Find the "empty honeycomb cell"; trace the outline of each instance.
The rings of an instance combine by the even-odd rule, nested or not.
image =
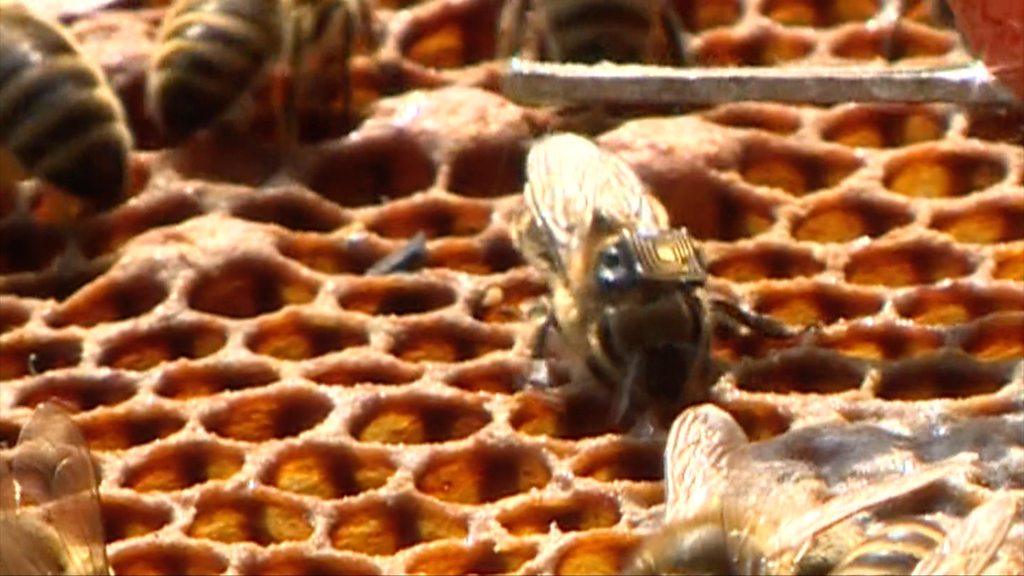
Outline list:
[[[247,337],[246,344],[253,352],[286,360],[302,360],[367,344],[368,337],[363,327],[350,321],[332,317],[289,313],[260,322],[254,332]]]
[[[718,257],[709,263],[708,269],[711,274],[738,282],[748,282],[766,279],[781,279],[816,275],[825,269],[824,263],[814,257],[810,250],[798,250],[781,245],[762,245],[733,250]]]
[[[774,204],[760,196],[731,182],[727,182],[718,175],[700,173],[654,182],[652,188],[656,195],[664,204],[673,227],[685,226],[699,240],[717,240],[730,241],[755,236],[769,229],[776,220],[776,209]]]
[[[388,444],[414,444],[442,442],[464,438],[474,433],[490,422],[490,415],[482,407],[462,401],[446,400],[424,396],[392,396],[368,403],[355,416],[351,424],[351,434],[361,442],[376,442]]]
[[[450,191],[461,196],[477,198],[490,198],[517,193],[523,189],[525,180],[525,163],[527,147],[522,141],[485,141],[461,148],[450,161],[450,169],[447,186]]]
[[[105,541],[109,543],[148,535],[159,530],[170,523],[172,518],[172,509],[163,503],[151,503],[132,497],[131,498],[103,499],[102,506],[103,525]]]
[[[86,224],[79,235],[79,244],[86,255],[92,257],[111,252],[123,246],[126,242],[148,230],[168,226],[182,222],[202,214],[204,210],[195,194],[178,193],[164,196],[145,202],[125,204],[114,212],[91,221]]]
[[[861,363],[847,359],[837,354],[825,351],[803,351],[791,353],[784,353],[773,358],[751,362],[741,368],[737,376],[737,384],[741,389],[756,392],[783,394],[793,393],[804,394],[835,394],[858,389],[865,377],[866,367]]]
[[[373,555],[391,555],[399,551],[424,542],[453,538],[462,539],[468,535],[467,519],[460,515],[454,515],[445,511],[443,507],[403,495],[397,498],[365,500],[351,505],[342,505],[337,512],[338,521],[330,528],[331,545],[338,549]]]
[[[8,448],[14,446],[20,433],[20,427],[15,423],[3,420],[0,420],[0,448]]]
[[[738,128],[744,128],[760,130],[787,135],[795,132],[801,127],[801,120],[798,114],[794,112],[792,108],[766,104],[737,103],[720,106],[705,114],[705,118],[717,124]]]
[[[241,450],[212,442],[192,442],[169,446],[163,446],[150,452],[143,460],[132,465],[125,474],[122,485],[138,492],[162,492],[182,490],[208,481],[228,479],[241,469],[244,461],[244,456]]]
[[[182,429],[185,424],[185,418],[181,415],[160,409],[149,408],[144,412],[134,411],[130,412],[106,413],[78,422],[84,437],[87,441],[91,450],[98,451],[107,451],[122,450],[152,442],[159,439],[168,437]]]
[[[237,259],[222,265],[201,275],[192,286],[188,295],[189,306],[196,310],[234,318],[246,318],[275,311],[287,305],[307,303],[314,298],[318,289],[317,283],[276,262],[254,259]]]
[[[168,292],[166,286],[158,279],[150,275],[139,275],[108,281],[104,279],[90,284],[80,290],[54,310],[45,320],[52,326],[59,327],[74,325],[90,327],[101,323],[117,321],[136,317],[144,314],[155,307],[167,297]]]
[[[107,258],[92,261],[82,264],[62,264],[46,271],[28,274],[17,274],[6,276],[0,270],[0,294],[30,298],[63,300],[109,270],[115,260]]]
[[[732,403],[727,407],[730,414],[743,429],[748,439],[752,442],[756,442],[773,438],[782,434],[788,430],[792,423],[792,418],[783,411],[778,405],[753,401]]]
[[[704,36],[694,55],[697,66],[773,66],[800,59],[810,54],[814,47],[814,40],[804,35],[760,29],[740,35],[732,31],[713,31]]]
[[[55,370],[76,366],[80,362],[82,353],[82,343],[78,338],[65,336],[49,336],[45,337],[22,338],[17,340],[11,339],[0,345],[0,381],[35,375]]]
[[[931,227],[951,235],[959,242],[972,243],[998,243],[1024,239],[1024,193],[1018,197],[1004,201],[988,202],[964,208],[937,211],[932,218]]]
[[[241,574],[248,576],[374,576],[380,573],[380,569],[368,560],[341,555],[324,553],[309,554],[303,551],[289,550],[275,552],[262,559],[250,563],[241,570]]]
[[[798,26],[829,27],[850,22],[861,22],[871,19],[879,10],[879,0],[767,0],[761,8],[763,14],[775,21],[785,25]]]
[[[527,308],[539,298],[548,292],[547,285],[540,281],[529,278],[516,277],[488,287],[475,296],[472,305],[474,318],[489,323],[496,323],[519,322],[527,319]]]
[[[365,278],[347,284],[337,299],[342,309],[373,315],[406,315],[421,314],[445,308],[453,304],[456,298],[454,290],[444,283],[424,280],[388,277],[390,278]]]
[[[437,575],[460,574],[495,575],[515,573],[538,553],[536,544],[517,542],[506,542],[499,546],[487,541],[473,544],[446,543],[431,547],[415,555],[407,562],[405,570],[410,574],[422,574]]]
[[[903,18],[922,24],[938,28],[953,28],[952,13],[948,5],[947,0],[909,0],[902,3],[901,9]]]
[[[608,495],[593,493],[576,493],[569,496],[531,500],[514,508],[503,511],[498,516],[498,520],[512,535],[521,536],[540,534],[548,534],[554,524],[560,532],[584,531],[605,528],[615,525],[621,517],[616,501]]]
[[[944,339],[941,332],[921,327],[896,324],[876,324],[868,322],[852,324],[840,332],[821,336],[817,340],[817,344],[821,347],[835,351],[846,356],[871,360],[912,358],[930,354],[944,345]]]
[[[241,542],[252,542],[262,546],[284,542],[306,540],[313,532],[309,511],[292,500],[263,494],[247,493],[243,495],[230,494],[222,492],[211,492],[201,496],[195,505],[195,515],[187,529],[187,534],[192,537],[228,543]]]
[[[261,479],[264,483],[289,492],[325,499],[342,498],[382,487],[395,472],[396,466],[385,452],[364,449],[356,450],[341,445],[318,442],[286,447],[275,456],[261,474]]]
[[[215,395],[222,392],[241,390],[266,386],[278,380],[278,374],[273,368],[260,362],[233,362],[227,363],[203,364],[199,365],[189,364],[173,367],[162,373],[157,383],[155,391],[159,395],[178,400],[187,400]]]
[[[142,576],[205,576],[222,574],[227,568],[229,560],[209,546],[183,541],[160,541],[118,550],[110,554],[110,562],[115,574],[128,574]]]
[[[8,299],[0,298],[0,336],[25,324],[30,318],[30,309],[18,303],[12,299]]]
[[[889,162],[885,167],[884,183],[887,188],[902,195],[918,198],[939,198],[963,196],[980,191],[997,183],[1006,177],[1007,167],[1000,158],[986,154],[951,150],[924,149],[906,153]]]
[[[471,392],[483,392],[499,394],[512,394],[521,388],[526,379],[525,368],[521,363],[504,361],[496,361],[461,367],[449,376],[446,383],[451,386]]]
[[[375,241],[369,236],[347,235],[343,238],[333,238],[316,235],[302,235],[284,238],[278,245],[279,251],[285,256],[295,260],[307,267],[328,274],[361,274],[389,253],[388,249],[381,241]]]
[[[66,245],[65,239],[58,228],[42,226],[29,220],[13,219],[0,224],[0,275],[22,272],[40,271],[48,267],[57,257]]]
[[[610,414],[609,400],[592,395],[578,394],[566,397],[540,394],[527,394],[519,397],[510,416],[510,423],[516,430],[529,435],[540,435],[570,439],[577,439],[620,431],[602,415]]]
[[[1024,357],[1024,311],[1018,313],[997,315],[980,321],[973,325],[961,340],[961,347],[969,354],[975,358],[987,361],[1014,360]]]
[[[308,167],[303,177],[306,185],[329,200],[343,206],[363,206],[376,204],[385,199],[401,198],[428,188],[435,182],[436,166],[426,151],[409,136],[397,132],[378,137],[369,137],[347,140],[341,144],[323,149]]]
[[[855,60],[867,60],[882,59],[892,62],[904,59],[941,56],[950,52],[956,45],[954,36],[910,23],[902,22],[894,28],[855,28],[840,34],[830,47],[831,54],[841,58]]]
[[[339,386],[353,386],[361,384],[384,385],[399,385],[411,383],[420,378],[424,372],[421,366],[406,363],[386,355],[371,355],[361,354],[357,357],[343,357],[311,370],[305,377],[318,383]]]
[[[38,380],[30,386],[22,389],[17,396],[16,405],[31,408],[48,401],[58,401],[68,410],[74,412],[88,411],[101,406],[111,406],[119,404],[133,397],[138,389],[133,379],[117,374],[98,376],[81,374],[77,375],[46,377]]]
[[[609,575],[622,574],[628,567],[633,554],[640,542],[639,538],[622,534],[602,532],[577,538],[561,552],[555,566],[554,574],[559,575]]]
[[[212,432],[222,437],[251,442],[260,442],[272,439],[292,437],[314,427],[324,420],[331,411],[331,402],[326,396],[306,390],[293,390],[288,392],[268,393],[260,393],[234,399],[203,417],[203,425]]]
[[[742,15],[744,8],[742,0],[672,0],[671,4],[686,29],[692,32],[699,32],[721,26],[729,26],[737,22]]]
[[[411,61],[430,68],[445,69],[464,67],[494,58],[499,15],[503,3],[497,0],[479,2],[448,3],[429,13],[424,13],[399,35],[399,45],[402,55]]]
[[[434,238],[450,236],[471,236],[477,234],[487,228],[490,222],[492,209],[488,204],[477,201],[455,201],[446,198],[428,197],[392,204],[380,210],[368,225],[369,229],[387,238],[410,238],[421,232],[428,238]]]
[[[1019,145],[1024,145],[1024,110],[1020,107],[979,107],[970,108],[968,115],[969,122],[967,132],[968,137],[997,142],[1002,142]]]
[[[996,279],[1013,280],[1020,282],[1024,282],[1024,245],[1015,250],[1012,249],[1003,251],[995,255],[996,263],[993,275]]]
[[[934,283],[945,279],[956,278],[968,275],[974,271],[976,263],[969,254],[947,245],[911,242],[902,244],[885,246],[870,246],[854,253],[845,267],[844,273],[847,280],[855,284],[888,286],[892,287]]]
[[[206,357],[220,350],[226,342],[227,335],[224,329],[218,325],[204,322],[180,322],[128,330],[117,335],[105,345],[99,359],[99,365],[128,370],[142,371],[148,370],[168,361],[180,358],[196,359]]]
[[[911,224],[914,217],[910,209],[897,203],[883,201],[879,199],[856,194],[822,202],[812,207],[809,212],[796,218],[793,224],[793,236],[798,240],[824,243],[839,242],[848,242],[864,236],[873,238],[881,236],[893,229]]]
[[[573,466],[575,474],[590,477],[602,482],[610,482],[622,480],[641,482],[660,482],[663,477],[664,444],[655,442],[638,442],[620,438],[610,445],[606,445],[589,453],[582,455]]]
[[[329,232],[346,224],[349,220],[344,211],[323,199],[309,194],[289,193],[268,194],[264,192],[258,195],[246,197],[230,210],[233,215],[246,220],[276,224],[293,231]]]
[[[467,324],[455,324],[446,320],[405,326],[396,336],[390,352],[403,360],[414,362],[460,362],[483,356],[495,351],[510,349],[515,342],[509,333],[483,326]]]
[[[429,268],[442,268],[480,275],[504,272],[524,264],[522,257],[508,236],[494,235],[485,238],[471,239],[456,239],[440,240],[434,243],[428,250],[425,266]]]
[[[924,287],[896,299],[895,306],[900,315],[912,319],[921,324],[938,325],[950,325],[963,323],[995,313],[1013,311],[1024,311],[1024,291],[1008,288],[991,288],[970,284],[954,284],[941,287]]]
[[[997,364],[975,362],[962,356],[950,354],[942,354],[893,364],[883,368],[881,378],[875,391],[876,396],[882,399],[904,401],[921,401],[945,398],[964,398],[993,393],[999,390],[1009,379],[1006,368]]]
[[[818,154],[798,149],[753,143],[745,148],[740,167],[742,178],[752,184],[782,189],[792,195],[799,196],[837,185],[860,167],[861,163],[855,156],[835,151],[831,151],[825,154]]]
[[[546,485],[551,477],[551,472],[540,453],[532,449],[510,446],[479,445],[459,452],[439,452],[432,455],[424,466],[415,473],[415,485],[420,492],[444,501],[462,504],[477,504],[490,502]]]
[[[759,312],[770,315],[790,325],[803,326],[830,324],[843,319],[849,319],[873,315],[880,311],[884,302],[882,296],[823,283],[817,283],[798,286],[787,286],[767,287],[756,292],[754,298],[754,308]]]
[[[826,140],[853,147],[876,148],[895,148],[923,142],[942,139],[949,126],[949,117],[933,107],[912,105],[900,106],[866,106],[860,105],[855,107],[844,107],[828,119],[822,131],[822,137]]]

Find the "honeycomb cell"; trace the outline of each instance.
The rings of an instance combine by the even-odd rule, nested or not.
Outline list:
[[[204,416],[203,425],[212,432],[220,436],[237,440],[252,442],[260,442],[272,439],[292,437],[314,427],[324,420],[332,409],[331,401],[325,396],[306,390],[292,390],[287,392],[269,393],[259,393],[231,400],[227,404]]]
[[[0,224],[0,276],[15,273],[40,271],[50,266],[65,247],[66,242],[59,229],[54,227],[42,226],[30,220],[12,219]]]
[[[432,454],[425,465],[416,472],[415,485],[420,492],[444,501],[462,504],[478,504],[490,502],[546,485],[551,477],[551,471],[539,452],[522,447],[507,446],[478,445],[458,452],[439,452]]]
[[[570,544],[562,551],[555,565],[555,574],[559,576],[580,575],[611,575],[620,574],[627,569],[632,556],[640,541],[637,537],[613,533],[604,532],[581,537]]]
[[[862,22],[868,20],[879,11],[879,0],[767,0],[760,10],[769,18],[784,25],[797,26],[829,27],[850,22]]]
[[[186,532],[191,537],[228,543],[241,542],[251,542],[264,546],[290,541],[306,540],[313,532],[309,511],[295,501],[262,493],[230,494],[222,492],[211,492],[202,495],[196,503],[195,515]]]
[[[316,368],[307,373],[307,378],[321,384],[340,386],[353,386],[362,384],[383,385],[400,385],[410,383],[420,378],[423,373],[422,367],[400,361],[390,356],[361,354],[353,357],[343,357]]]
[[[814,40],[804,35],[760,29],[749,33],[739,34],[732,31],[713,31],[704,36],[701,44],[696,48],[695,60],[698,66],[772,66],[800,59],[810,54],[814,47]]]
[[[1019,145],[1024,145],[1024,110],[1019,107],[979,107],[971,107],[968,113],[968,123],[967,136],[984,140]]]
[[[205,576],[222,574],[227,568],[229,562],[226,558],[209,546],[183,541],[161,541],[159,542],[148,542],[144,545],[121,549],[111,553],[110,559],[112,568],[116,574],[127,574],[143,576]]]
[[[746,147],[740,165],[740,171],[744,180],[755,185],[779,188],[795,196],[801,196],[838,184],[860,167],[861,162],[851,155],[834,151],[824,154],[819,154],[797,149],[754,143]]]
[[[960,355],[948,354],[947,353],[893,364],[884,368],[875,393],[877,397],[888,400],[909,401],[921,401],[945,398],[964,398],[997,392],[1008,381],[1009,377],[1004,366],[976,362]]]
[[[181,490],[213,480],[226,480],[239,471],[244,463],[244,455],[240,449],[213,442],[190,442],[169,446],[162,446],[152,451],[141,461],[131,466],[124,475],[123,485],[138,492],[164,492]]]
[[[811,208],[809,212],[796,218],[793,224],[793,236],[798,240],[824,243],[841,242],[848,242],[864,236],[873,238],[881,236],[896,228],[910,224],[914,217],[910,209],[897,203],[889,202],[866,196],[858,194],[844,196],[838,199],[821,202]]]
[[[766,104],[737,103],[720,106],[705,114],[705,118],[717,124],[731,127],[752,129],[787,135],[796,132],[801,126],[800,116],[788,107]]]
[[[365,137],[347,140],[339,144],[326,147],[312,161],[303,177],[307,186],[329,200],[343,206],[363,206],[376,204],[385,199],[401,198],[430,187],[435,181],[436,168],[429,154],[412,138],[397,132],[377,137]]]
[[[168,506],[158,503],[150,503],[137,498],[104,498],[102,502],[102,511],[105,542],[110,543],[148,535],[159,530],[170,523],[172,518],[172,511]]]
[[[947,0],[908,0],[901,6],[903,18],[925,25],[938,28],[953,28],[952,13],[946,1]],[[939,6],[935,5],[940,2]]]
[[[417,395],[413,396],[393,396],[370,402],[358,411],[351,424],[351,434],[361,442],[375,442],[387,444],[414,444],[444,442],[468,437],[490,422],[490,414],[480,406],[462,401],[448,400]]]
[[[39,379],[30,386],[23,389],[17,396],[16,405],[31,408],[48,401],[57,401],[66,409],[74,413],[88,411],[101,406],[115,406],[133,397],[137,390],[135,380],[119,374],[100,376],[82,374],[65,376],[45,377]]]
[[[909,105],[901,106],[862,106],[844,107],[829,118],[822,130],[822,137],[826,140],[853,147],[872,148],[893,148],[942,139],[949,126],[949,117],[934,107]]]
[[[143,371],[153,368],[164,362],[180,358],[198,359],[215,353],[223,347],[227,339],[227,334],[221,326],[206,322],[176,322],[153,327],[127,330],[117,335],[106,344],[100,355],[99,365],[128,370]]]
[[[500,234],[478,239],[454,239],[438,241],[428,250],[425,267],[430,268],[441,268],[479,275],[502,273],[525,263],[509,237]]]
[[[548,289],[546,284],[535,279],[520,277],[515,277],[491,286],[477,294],[472,303],[473,317],[484,322],[495,324],[514,322],[519,322],[527,319],[526,309],[540,297],[547,293]]]
[[[525,180],[525,163],[527,147],[522,141],[486,141],[459,149],[450,161],[450,170],[447,187],[452,192],[461,196],[477,198],[492,198],[517,193],[523,189]]]
[[[115,260],[106,258],[82,264],[64,264],[45,271],[28,274],[17,274],[6,276],[0,270],[0,294],[26,298],[63,300],[108,271]],[[0,247],[0,253],[4,248]]]
[[[257,121],[252,123],[244,130],[239,126],[230,126],[224,123],[211,129],[198,131],[179,143],[169,150],[168,158],[173,169],[184,179],[256,187],[261,186],[282,170],[282,156],[279,143],[270,141],[275,137],[265,132],[261,134]],[[249,109],[256,112],[255,107]]]
[[[1024,246],[1015,250],[1011,249],[1000,252],[995,257],[996,263],[993,275],[996,279],[1013,280],[1020,282],[1024,282]]]
[[[248,576],[368,576],[380,574],[380,569],[370,561],[342,555],[322,553],[311,554],[299,550],[275,552],[262,559],[250,563],[241,570],[241,574]]]
[[[989,154],[950,150],[923,149],[905,153],[885,165],[884,185],[895,193],[916,198],[941,198],[963,196],[983,190],[1003,180],[1007,174],[1007,167],[1001,159]]]
[[[959,242],[972,243],[997,243],[1024,239],[1024,194],[1016,198],[1000,201],[975,204],[970,207],[938,211],[932,217],[931,227],[949,234]]]
[[[79,244],[86,256],[93,257],[112,252],[147,230],[173,225],[201,215],[204,211],[200,202],[194,194],[184,192],[166,195],[146,202],[125,204],[109,215],[102,216],[85,224],[79,236]]]
[[[464,67],[494,58],[499,15],[503,3],[497,0],[443,4],[440,8],[413,20],[411,25],[399,36],[399,47],[403,56],[413,62],[430,68],[445,69]]]
[[[346,285],[338,298],[339,305],[344,309],[372,315],[410,315],[426,313],[451,306],[455,301],[456,295],[453,289],[444,283],[424,280],[388,277],[389,278],[363,278]]]
[[[413,556],[406,565],[405,571],[410,574],[427,574],[431,575],[462,574],[493,575],[514,573],[537,554],[536,544],[516,542],[505,543],[499,547],[491,542],[480,542],[475,544],[448,543],[440,544]]]
[[[187,400],[215,395],[227,391],[234,391],[265,386],[278,380],[278,374],[272,367],[260,362],[232,362],[196,365],[188,364],[175,367],[164,372],[157,383],[155,391],[159,395],[177,400]]]
[[[982,320],[973,325],[961,340],[961,347],[969,354],[975,358],[986,361],[1016,360],[1024,357],[1024,313],[1018,312],[998,315]]]
[[[289,492],[325,499],[342,498],[382,487],[395,472],[396,466],[385,452],[363,449],[357,450],[341,445],[318,442],[286,447],[275,456],[261,474],[261,479],[264,483]]]
[[[832,54],[843,59],[864,60],[882,59],[892,62],[913,58],[936,57],[949,53],[956,46],[955,37],[918,25],[902,21],[896,28],[855,28],[839,35],[830,48]]]
[[[741,389],[756,392],[783,394],[793,393],[804,394],[835,394],[857,389],[865,378],[866,368],[863,364],[826,351],[803,351],[794,353],[786,353],[770,359],[752,362],[741,368],[737,376],[737,384]]]
[[[452,236],[471,236],[477,234],[487,228],[490,222],[492,209],[488,204],[476,201],[456,201],[446,198],[429,197],[401,202],[397,202],[382,208],[370,222],[367,227],[374,232],[388,238],[410,238],[421,232],[428,238],[434,238]]]
[[[526,379],[525,368],[520,362],[496,361],[460,367],[450,376],[446,382],[450,386],[471,392],[483,392],[499,394],[512,394],[521,388]]]
[[[315,296],[318,289],[317,283],[300,275],[293,270],[279,263],[255,259],[237,259],[226,263],[199,276],[188,293],[188,304],[192,309],[233,318],[247,318],[275,311],[285,306],[310,302]]]
[[[815,275],[824,270],[825,264],[814,257],[810,250],[798,250],[782,245],[759,245],[729,251],[710,262],[708,268],[711,274],[737,282],[749,282],[766,279],[782,279]]]
[[[23,325],[29,320],[31,313],[28,307],[24,306],[12,299],[4,298],[0,298],[0,335],[7,333]]]
[[[741,361],[744,357],[760,358],[789,347],[796,345],[798,337],[790,338],[772,338],[752,330],[745,330],[719,322],[714,325],[711,346],[712,357],[719,361],[730,363]]]
[[[616,501],[611,496],[595,493],[576,493],[570,496],[551,497],[531,500],[514,508],[501,512],[497,518],[507,531],[516,536],[524,536],[550,533],[553,524],[562,532],[586,531],[614,526],[621,517]]]
[[[732,241],[757,235],[769,229],[776,220],[776,209],[774,204],[757,194],[724,179],[719,175],[707,173],[699,173],[651,181],[652,190],[665,206],[669,216],[671,227],[685,226],[697,239]]]
[[[771,287],[760,290],[754,295],[754,307],[756,311],[770,315],[790,325],[803,326],[831,324],[843,319],[849,319],[873,315],[882,309],[883,299],[878,295],[822,283],[816,283],[799,286]]]
[[[185,419],[182,415],[161,409],[147,408],[145,412],[134,411],[126,412],[106,413],[78,421],[79,426],[92,451],[110,451],[123,450],[136,446],[144,445],[159,439],[168,437],[182,429],[185,424]]]
[[[792,423],[791,417],[783,412],[782,408],[774,404],[757,402],[757,400],[733,403],[727,406],[730,414],[742,428],[750,441],[755,442],[776,437],[789,430]]]
[[[65,336],[48,336],[16,339],[10,339],[0,346],[0,381],[35,375],[55,370],[76,366],[81,361],[82,345],[78,338]]]
[[[396,336],[390,352],[403,360],[414,362],[460,362],[483,356],[495,351],[510,349],[515,342],[510,334],[483,326],[468,324],[458,324],[448,321],[436,321],[405,326]]]
[[[305,315],[296,313],[288,313],[264,321],[246,338],[246,344],[253,352],[286,360],[303,360],[354,347],[365,345],[368,341],[367,333],[361,325],[334,317]]]
[[[840,332],[820,336],[816,341],[820,347],[833,350],[845,356],[868,360],[897,359],[913,358],[929,354],[942,347],[945,342],[942,333],[931,329],[897,324],[876,324],[868,322],[852,324]]]
[[[106,322],[112,322],[141,316],[161,303],[169,295],[166,286],[158,279],[150,275],[139,275],[115,280],[102,279],[88,285],[74,294],[46,317],[47,323],[55,327],[74,325],[89,327]]]
[[[305,193],[300,193],[292,190],[281,193],[270,193],[263,191],[258,195],[245,197],[230,209],[232,214],[242,219],[258,222],[274,224],[293,231],[312,232],[330,232],[348,223],[349,219],[343,210],[321,198]]]
[[[17,424],[3,420],[0,420],[0,448],[8,448],[14,446],[16,443],[20,432],[20,428]]]
[[[721,26],[729,26],[738,21],[744,10],[743,2],[739,0],[673,0],[671,4],[682,21],[684,27],[691,32],[699,32]]]
[[[960,324],[991,314],[1008,311],[1024,311],[1024,291],[1007,288],[989,288],[968,284],[956,284],[942,287],[923,287],[894,301],[896,309],[903,317],[914,319],[917,323],[933,325],[947,325]]]
[[[450,538],[464,539],[468,534],[467,519],[460,515],[453,515],[440,506],[419,499],[403,495],[397,498],[364,500],[350,505],[343,504],[337,511],[338,520],[330,529],[331,544],[334,548],[372,555],[390,555],[421,543]]]
[[[645,482],[660,482],[663,477],[664,444],[660,442],[638,442],[620,438],[614,444],[608,445],[581,456],[573,466],[575,473],[579,476],[590,477],[602,482],[626,481]]]
[[[967,253],[946,245],[918,242],[912,242],[886,246],[870,246],[854,253],[845,267],[844,273],[847,280],[855,284],[888,286],[893,287],[935,283],[942,280],[966,276],[973,272],[976,266],[974,259]]]
[[[526,394],[518,398],[510,416],[510,424],[517,430],[528,435],[540,435],[568,439],[577,439],[621,431],[603,416],[612,413],[608,400],[592,395],[577,394],[564,397],[539,394]]]
[[[347,235],[342,238],[333,238],[316,235],[299,235],[283,238],[278,245],[279,251],[285,256],[299,262],[308,268],[328,274],[361,274],[389,253],[388,248],[380,241],[365,235]]]

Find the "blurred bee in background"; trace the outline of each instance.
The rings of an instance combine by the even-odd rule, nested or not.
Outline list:
[[[107,575],[111,573],[106,555],[101,511],[97,488],[97,477],[88,448],[78,429],[65,411],[56,404],[48,402],[38,406],[21,433],[15,447],[0,464],[0,575]]]
[[[123,109],[102,71],[85,57],[76,43],[61,24],[35,13],[19,2],[0,2],[0,152],[0,173],[8,185],[31,174],[91,203],[96,207],[105,208],[115,204],[123,195],[127,182],[129,152],[132,147],[132,139]]]
[[[796,463],[779,458],[786,450],[776,439],[751,444],[742,429],[728,413],[710,404],[686,410],[672,427],[666,448],[666,527],[640,547],[631,569],[630,574],[830,574],[834,576],[854,574],[980,574],[1005,542],[1019,504],[1011,493],[1001,491],[979,505],[947,532],[937,524],[918,517],[887,519],[866,540],[845,529],[842,523],[858,514],[887,505],[965,472],[970,464],[957,458],[911,474],[900,474],[820,503],[814,482],[800,482],[812,474]],[[807,431],[818,438],[827,437],[832,431],[826,427]],[[854,437],[849,442],[873,442],[869,437]]]
[[[613,419],[619,424],[632,407],[656,407],[662,419],[674,417],[682,406],[704,400],[713,380],[710,352],[711,322],[723,322],[737,329],[743,326],[771,337],[788,338],[796,334],[776,321],[752,313],[724,299],[712,296],[705,287],[707,277],[703,254],[685,228],[670,229],[666,210],[622,159],[603,151],[586,138],[567,133],[547,137],[533,146],[527,157],[527,181],[524,191],[525,206],[515,226],[516,241],[528,261],[547,273],[552,296],[533,351],[536,358],[544,351],[548,330],[555,326],[569,348],[585,359],[592,375],[613,390]]]

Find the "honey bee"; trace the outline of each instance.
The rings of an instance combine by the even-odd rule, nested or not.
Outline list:
[[[127,181],[128,156],[133,144],[122,106],[99,68],[88,59],[62,25],[31,10],[19,2],[0,2],[0,149],[0,165],[12,180],[32,174],[101,208],[109,207],[122,197]]]
[[[21,432],[17,443],[8,459],[0,463],[0,575],[107,575],[111,574],[106,554],[96,475],[86,443],[67,413],[56,404],[49,402],[39,406]]]
[[[289,143],[298,138],[297,114],[303,108],[317,105],[332,106],[328,88],[340,83],[343,112],[348,113],[351,103],[348,61],[352,51],[362,43],[372,43],[369,9],[364,0],[176,0],[165,15],[158,37],[159,47],[153,56],[147,81],[147,100],[151,113],[171,141],[177,141],[245,109],[244,103],[259,80],[272,77],[275,70],[285,69],[290,76],[284,85],[275,84],[274,106],[282,136]]]
[[[855,515],[884,506],[946,480],[969,473],[969,463],[955,458],[910,475],[899,475],[820,503],[808,465],[779,459],[786,449],[775,439],[751,444],[733,417],[714,405],[704,405],[685,411],[672,427],[666,450],[666,527],[642,546],[631,567],[631,574],[742,574],[757,575],[807,573],[832,574],[977,574],[985,567],[1005,540],[1017,507],[1012,495],[1000,493],[978,506],[949,533],[925,520],[891,520],[873,537],[851,547],[847,534],[828,532]],[[847,439],[851,446],[875,446],[883,432],[866,427]],[[818,438],[828,437],[828,430],[817,429],[806,432]],[[836,443],[831,446],[838,454],[850,447]]]
[[[712,296],[705,286],[707,276],[703,254],[685,228],[670,229],[666,211],[623,160],[582,137],[567,133],[547,137],[534,145],[527,156],[527,181],[524,191],[525,208],[518,217],[513,234],[527,261],[546,272],[551,295],[534,348],[535,358],[544,350],[548,329],[556,327],[569,348],[585,359],[592,375],[613,389],[613,417],[617,423],[634,406],[649,405],[671,418],[681,406],[705,399],[711,380],[710,342],[712,321],[739,324],[773,337],[790,337],[795,334],[776,321],[751,313],[724,299]]]

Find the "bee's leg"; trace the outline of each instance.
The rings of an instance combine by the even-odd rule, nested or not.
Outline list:
[[[548,344],[549,333],[557,327],[557,320],[554,315],[552,309],[549,305],[545,307],[543,320],[537,329],[534,336],[531,348],[531,358],[536,360],[544,357]]]
[[[733,328],[742,326],[763,336],[781,339],[792,338],[804,333],[808,329],[796,330],[771,317],[753,312],[728,300],[713,297],[710,302],[715,321],[725,324]]]

